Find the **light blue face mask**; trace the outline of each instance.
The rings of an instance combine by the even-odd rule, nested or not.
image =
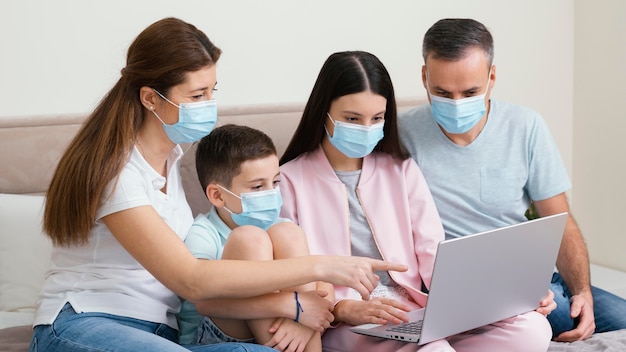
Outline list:
[[[238,226],[250,225],[258,227],[266,230],[277,222],[282,204],[282,199],[279,188],[263,191],[242,193],[238,196],[229,190],[219,185],[217,185],[225,191],[240,199],[242,206],[242,212],[238,214],[233,212],[224,206],[224,209],[230,213],[233,220]]]
[[[431,101],[431,111],[433,116],[437,123],[441,126],[448,132],[454,134],[461,134],[467,132],[477,124],[486,113],[485,99],[486,93],[488,89],[489,81],[487,83],[487,87],[484,94],[456,100],[437,96],[430,93],[427,80],[428,93]]]
[[[215,100],[211,100],[189,103],[182,103],[178,105],[169,100],[159,92],[155,90],[158,95],[171,104],[179,109],[179,115],[178,122],[171,125],[165,124],[155,111],[151,110],[153,113],[161,122],[168,137],[172,142],[178,144],[195,142],[207,135],[213,130],[217,121],[217,104]]]
[[[334,125],[333,137],[326,131],[332,145],[349,158],[362,158],[370,154],[379,142],[384,137],[384,121],[368,126],[343,122],[339,121],[334,121],[330,114],[326,113]]]

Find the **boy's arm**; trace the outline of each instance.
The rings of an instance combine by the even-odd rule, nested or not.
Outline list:
[[[275,318],[281,317],[295,320],[297,307],[294,292],[277,292],[245,299],[217,299],[194,302],[197,310],[202,315],[219,318],[247,320],[252,319]],[[302,309],[298,316],[298,322],[316,331],[322,332],[328,327],[334,318],[331,312],[333,306],[331,302],[325,298],[328,291],[322,291],[298,292],[298,300]]]

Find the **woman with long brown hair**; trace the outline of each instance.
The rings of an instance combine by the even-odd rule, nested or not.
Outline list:
[[[194,220],[184,194],[179,169],[179,161],[183,152],[179,144],[193,142],[210,133],[217,119],[217,107],[212,95],[216,85],[216,63],[222,52],[195,26],[174,18],[165,18],[147,27],[129,47],[126,67],[122,69],[120,79],[98,105],[61,158],[48,190],[44,216],[44,229],[53,242],[52,267],[47,275],[37,307],[30,351],[178,351],[186,349],[177,344],[177,314],[180,308],[179,296],[191,301],[223,297],[250,297],[317,280],[354,287],[366,298],[378,281],[372,270],[403,270],[404,266],[363,258],[309,256],[281,261],[255,262],[195,259],[182,242]],[[258,345],[230,344],[187,347],[202,351],[266,350]]]

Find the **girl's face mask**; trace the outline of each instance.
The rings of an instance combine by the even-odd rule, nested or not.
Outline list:
[[[349,158],[362,158],[370,154],[383,137],[384,119],[382,122],[367,126],[357,124],[347,123],[339,121],[334,121],[330,114],[326,113],[330,120],[334,125],[333,137],[326,131],[332,145]]]

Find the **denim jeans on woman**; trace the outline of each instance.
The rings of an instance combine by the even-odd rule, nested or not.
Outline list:
[[[595,333],[617,330],[626,328],[626,300],[601,289],[592,286],[592,290],[596,328]],[[563,332],[574,329],[577,323],[576,320],[571,318],[569,309],[571,295],[562,278],[558,273],[553,273],[551,288],[555,295],[554,299],[557,304],[557,308],[547,316],[553,331],[553,337],[557,336]]]
[[[34,332],[29,351],[34,352],[48,351],[79,352],[97,351],[136,352],[147,351],[151,352],[160,351],[184,352],[189,350],[207,352],[268,352],[274,350],[260,345],[239,343],[226,343],[210,345],[181,346],[177,344],[177,331],[169,326],[131,318],[101,313],[76,313],[68,302],[63,308],[52,325],[39,325],[34,328]]]

